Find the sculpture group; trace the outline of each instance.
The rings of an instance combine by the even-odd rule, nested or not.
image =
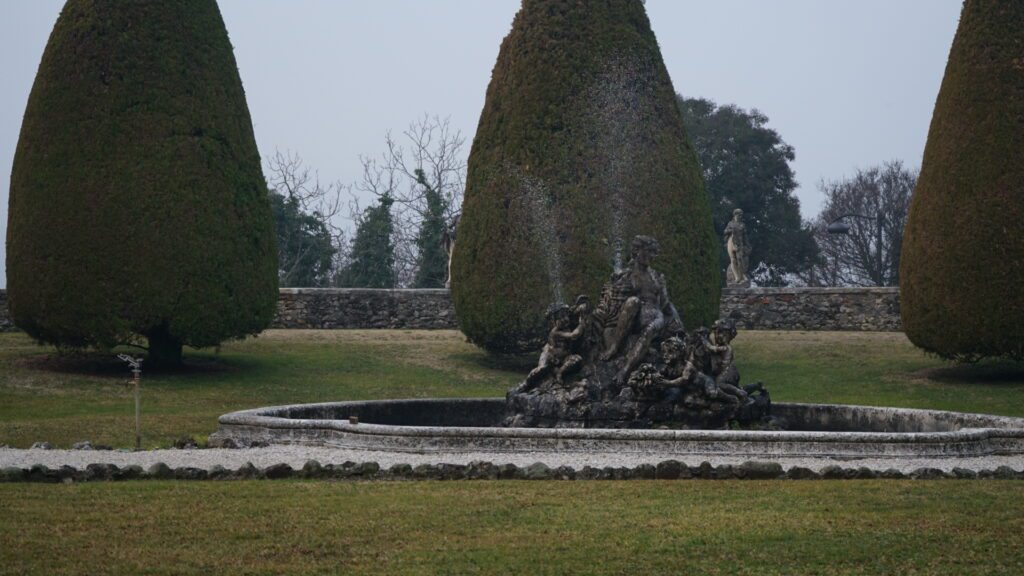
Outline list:
[[[599,302],[593,307],[587,295],[578,296],[573,305],[553,304],[546,313],[551,329],[537,365],[519,386],[509,391],[507,426],[634,428],[638,427],[719,428],[735,423],[750,425],[769,420],[770,398],[761,383],[741,387],[731,343],[737,330],[730,320],[719,320],[709,329],[704,327],[687,332],[680,316],[669,297],[664,276],[650,267],[660,248],[655,238],[639,235],[632,241],[629,266],[614,272],[602,290]]]

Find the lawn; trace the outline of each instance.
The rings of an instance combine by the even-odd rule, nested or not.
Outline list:
[[[532,357],[489,357],[453,331],[319,331],[275,330],[245,341],[225,344],[219,351],[189,352],[187,371],[174,374],[143,373],[144,444],[149,447],[166,446],[183,435],[201,439],[215,430],[217,416],[233,410],[278,404],[378,398],[500,396],[529,370]],[[826,402],[944,409],[1024,416],[1024,365],[993,363],[958,368],[922,354],[899,333],[755,332],[742,332],[735,344],[738,364],[745,381],[763,380],[777,401]],[[45,440],[62,447],[84,439],[125,448],[133,444],[132,404],[127,369],[109,354],[62,356],[49,347],[40,347],[22,334],[0,334],[0,443],[23,447]]]
[[[422,482],[360,483],[300,481],[95,483],[74,485],[0,485],[0,574],[288,574],[293,573],[408,574],[1024,574],[1022,549],[1024,481],[880,481],[795,482],[764,481],[490,482]]]
[[[0,574],[210,574],[214,573],[489,574],[881,574],[1024,574],[1024,481],[875,481],[387,482],[293,481],[177,482],[145,481],[64,485],[0,484]],[[432,396],[499,396],[530,368],[531,357],[488,357],[451,332],[352,331],[272,331],[254,339],[188,355],[189,369],[179,373],[144,373],[144,427],[148,446],[163,446],[182,436],[204,437],[216,428],[216,416],[231,410],[271,404],[369,398]],[[1024,368],[999,362],[956,368],[917,352],[901,334],[768,332],[744,332],[736,342],[739,367],[746,380],[765,380],[776,400],[873,404],[1024,415]],[[124,367],[103,353],[64,357],[20,334],[0,334],[0,442],[22,447],[43,439],[64,447],[82,438],[126,447],[132,443],[131,396]]]

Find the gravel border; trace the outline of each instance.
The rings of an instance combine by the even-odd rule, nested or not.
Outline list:
[[[242,449],[170,449],[135,452],[125,451],[60,450],[0,448],[0,482],[69,482],[147,479],[214,480],[243,479],[313,478],[355,480],[447,480],[520,479],[557,480],[696,479],[1019,479],[1024,480],[1024,455],[969,458],[830,459],[826,458],[767,458],[758,460],[724,457],[703,458],[701,462],[684,462],[640,454],[592,455],[577,453],[550,454],[399,454],[289,445]]]

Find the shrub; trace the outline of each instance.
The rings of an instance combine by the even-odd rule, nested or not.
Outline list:
[[[272,320],[277,294],[275,231],[251,122],[233,52],[215,0],[128,2],[109,0],[68,0],[49,38],[26,109],[12,170],[7,251],[10,308],[16,324],[41,341],[67,347],[111,347],[140,335],[148,338],[152,362],[179,362],[182,345],[202,347],[261,331]]]
[[[658,238],[663,250],[654,266],[667,276],[670,293],[688,325],[707,323],[717,317],[721,283],[717,269],[717,244],[699,165],[686,135],[671,83],[641,0],[582,2],[571,0],[525,0],[499,52],[468,162],[467,186],[453,262],[452,295],[461,329],[472,342],[492,350],[511,351],[537,346],[544,333],[543,313],[549,303],[585,293],[594,298],[636,233]]]
[[[901,313],[906,333],[917,346],[946,358],[969,361],[988,356],[1003,356],[1024,360],[1024,48],[1024,2],[997,2],[966,0],[935,108],[920,173],[906,228],[900,272]]]

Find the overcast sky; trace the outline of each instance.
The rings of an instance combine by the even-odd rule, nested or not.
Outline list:
[[[932,110],[959,15],[961,0],[647,0],[647,9],[677,92],[760,110],[770,118],[770,123],[796,151],[795,168],[804,218],[815,216],[821,205],[818,181],[842,178],[858,168],[900,158],[913,167],[919,166]],[[360,175],[359,155],[379,154],[387,131],[398,132],[424,113],[446,116],[471,142],[500,42],[509,30],[519,0],[219,0],[246,90],[260,152],[265,157],[277,150],[298,152],[327,181],[354,182]],[[46,41],[64,0],[0,0],[0,235],[5,238],[10,171],[25,105]]]

